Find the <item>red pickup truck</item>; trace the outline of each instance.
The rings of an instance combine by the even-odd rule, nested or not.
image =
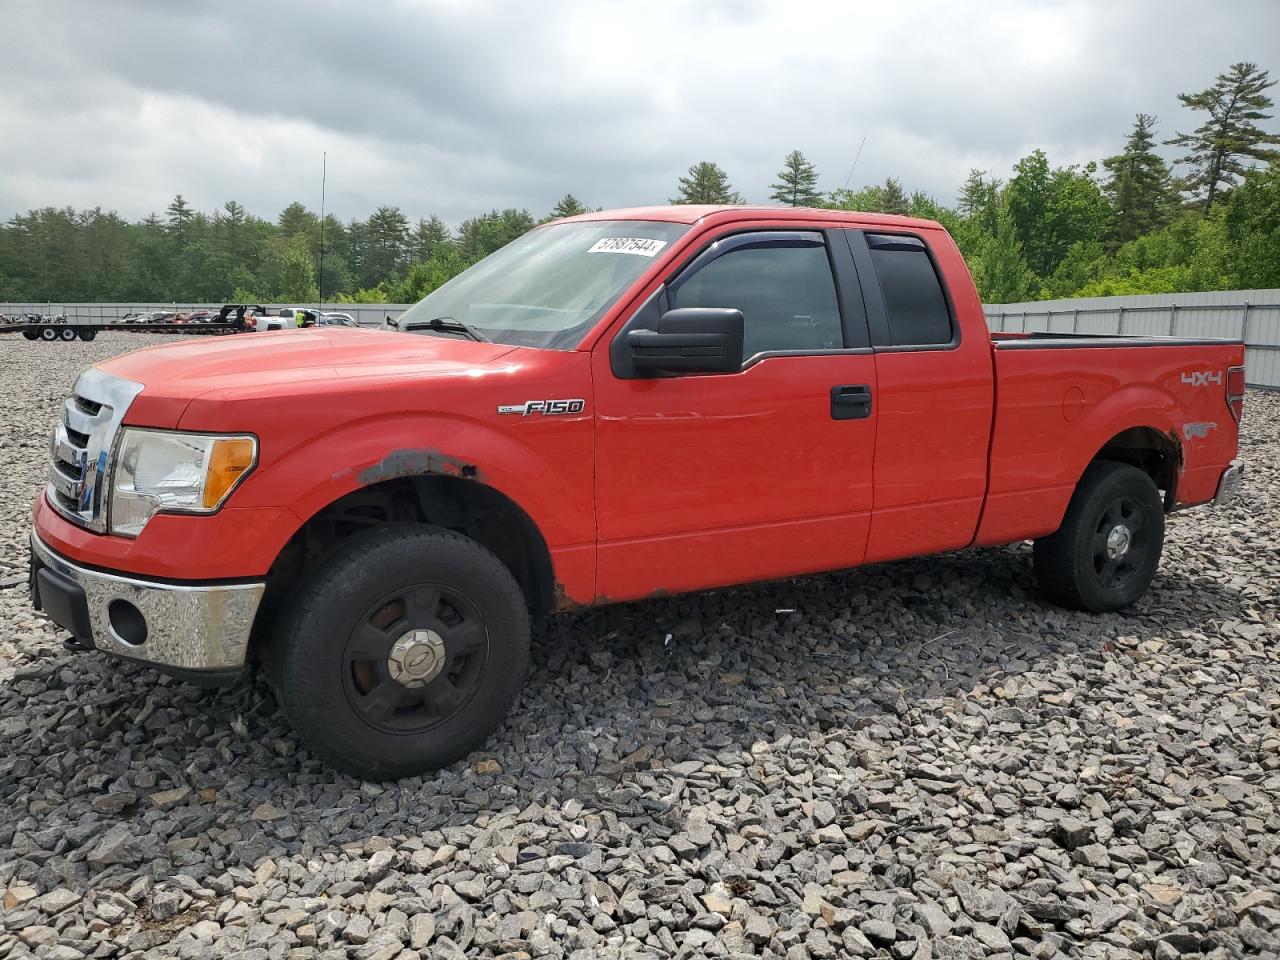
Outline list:
[[[1118,610],[1145,593],[1161,555],[1165,512],[1234,495],[1243,473],[1235,458],[1245,383],[1241,342],[1062,335],[991,335],[960,251],[936,222],[801,208],[675,206],[595,213],[541,226],[439,288],[399,318],[399,332],[330,328],[157,347],[118,357],[82,372],[52,436],[50,483],[34,504],[32,599],[80,645],[143,661],[184,677],[224,680],[260,663],[300,739],[333,765],[372,779],[421,773],[466,755],[497,726],[523,683],[532,615],[1031,538],[1042,592],[1054,602],[1089,611]]]

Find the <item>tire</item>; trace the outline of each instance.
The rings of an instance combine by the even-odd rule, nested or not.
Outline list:
[[[81,328],[78,332],[79,339],[85,342],[90,342],[95,339],[97,332],[94,328],[87,327],[85,328]]]
[[[65,342],[71,342],[77,339],[77,333],[75,328],[63,326],[58,331],[58,335],[61,340]]]
[[[1035,542],[1034,566],[1041,589],[1050,600],[1065,607],[1093,612],[1117,611],[1134,603],[1146,592],[1158,567],[1164,540],[1164,514],[1161,496],[1151,477],[1134,466],[1099,460],[1086,470],[1073,495],[1059,531]]]
[[[28,328],[21,331],[24,338],[30,341],[35,341],[39,339],[39,332],[34,329]]]
[[[40,327],[39,334],[39,338],[46,342],[55,342],[58,338],[58,330],[52,326],[47,325]]]
[[[528,665],[529,621],[524,595],[508,569],[488,549],[462,535],[434,527],[407,524],[377,528],[342,542],[341,547],[320,561],[283,611],[265,656],[269,681],[294,732],[316,755],[334,767],[368,780],[396,779],[437,769],[468,755],[500,725],[522,685]]]

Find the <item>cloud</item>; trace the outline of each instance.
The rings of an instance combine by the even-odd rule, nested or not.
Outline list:
[[[856,187],[891,175],[948,203],[972,166],[1005,176],[1020,155],[1042,146],[1055,164],[1095,160],[1117,151],[1137,111],[1157,113],[1166,136],[1196,123],[1177,103],[1176,92],[1200,89],[1232,61],[1248,58],[1272,69],[1280,6],[1263,0],[1236,5],[1206,28],[1200,7],[1188,2],[1033,2],[866,4],[562,2],[556,4],[441,2],[344,3],[295,0],[175,4],[134,0],[112,4],[20,0],[7,6],[9,82],[0,91],[0,123],[8,146],[0,160],[0,217],[43,205],[105,206],[133,218],[161,209],[176,192],[207,211],[232,198],[270,217],[294,199],[318,208],[321,152],[329,154],[328,208],[344,218],[366,215],[380,203],[397,204],[413,217],[436,213],[452,224],[491,207],[527,207],[540,216],[567,190],[595,206],[665,202],[691,162],[715,159],[747,199],[764,201],[785,152],[797,147],[818,165],[825,190],[844,185],[863,137],[867,142],[849,183]]]

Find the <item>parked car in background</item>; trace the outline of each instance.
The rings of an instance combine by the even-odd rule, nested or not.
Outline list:
[[[338,312],[324,313],[320,315],[319,325],[328,326],[343,326],[356,328],[361,325],[350,314]]]

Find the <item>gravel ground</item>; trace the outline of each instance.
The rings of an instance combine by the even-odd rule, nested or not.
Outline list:
[[[528,691],[491,749],[434,776],[376,787],[328,772],[295,745],[261,683],[207,693],[96,655],[64,653],[57,633],[28,608],[23,587],[0,588],[0,957],[355,958],[508,956],[1035,957],[1252,957],[1280,953],[1280,678],[1275,597],[1280,580],[1280,396],[1250,395],[1243,449],[1251,470],[1246,495],[1232,508],[1176,515],[1161,573],[1147,599],[1126,615],[1087,616],[1051,608],[1036,595],[1025,546],[905,562],[836,575],[562,617],[538,627]],[[0,341],[0,579],[24,573],[28,505],[44,473],[46,430],[80,366],[152,339],[138,336],[37,348],[10,337]]]

